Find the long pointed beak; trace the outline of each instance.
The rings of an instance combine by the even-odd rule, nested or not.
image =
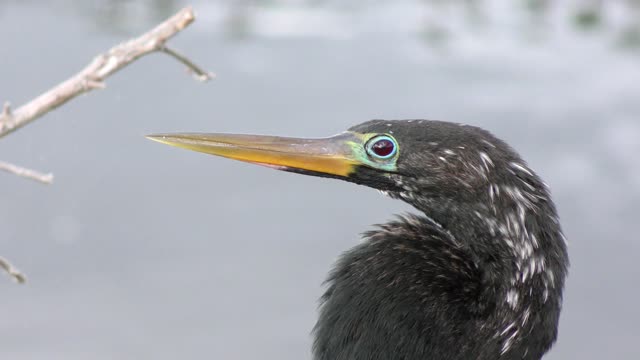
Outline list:
[[[226,134],[188,133],[150,135],[146,138],[162,143],[191,150],[215,155],[237,160],[269,166],[282,170],[295,171],[305,171],[341,177],[345,177],[354,172],[356,167],[362,164],[362,151],[365,142],[361,134],[350,132],[345,132],[332,137],[320,139],[306,139],[270,136]]]

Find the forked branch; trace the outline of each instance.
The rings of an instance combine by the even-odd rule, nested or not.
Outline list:
[[[13,111],[9,103],[5,103],[0,118],[0,138],[5,136],[26,125],[50,111],[62,105],[81,94],[97,89],[101,89],[105,87],[104,79],[143,56],[151,53],[160,51],[173,57],[188,67],[198,80],[206,81],[212,78],[212,74],[203,70],[186,57],[167,47],[166,42],[179,32],[187,27],[196,19],[191,7],[186,7],[165,21],[141,36],[115,46],[106,52],[95,57],[91,63],[78,73],[32,100]]]
[[[167,46],[167,41],[188,26],[196,19],[191,7],[186,7],[151,30],[136,38],[115,46],[106,52],[97,56],[82,70],[68,79],[14,110],[9,102],[5,102],[0,112],[0,138],[12,133],[81,94],[105,87],[105,80],[109,76],[140,58],[150,53],[161,52],[174,58],[186,66],[198,81],[207,81],[214,75],[202,69],[185,56]],[[8,163],[0,161],[0,169],[13,174],[48,184],[52,182],[53,174],[45,174]],[[26,282],[26,277],[6,260],[0,256],[0,267],[20,283]]]

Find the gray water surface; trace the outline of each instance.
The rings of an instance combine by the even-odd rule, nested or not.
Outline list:
[[[55,185],[44,186],[0,172],[0,252],[28,274],[29,284],[20,287],[0,276],[0,358],[5,359],[308,359],[321,284],[337,255],[357,243],[361,232],[410,208],[367,188],[341,182],[295,175],[166,147],[145,140],[143,134],[176,131],[240,132],[316,137],[334,134],[367,119],[431,118],[483,126],[513,145],[551,186],[570,245],[571,267],[558,343],[545,359],[636,359],[640,356],[638,237],[640,183],[640,53],[624,39],[626,25],[635,21],[618,1],[594,30],[576,25],[571,8],[561,7],[541,12],[494,1],[475,2],[479,7],[445,6],[429,1],[361,1],[346,4],[338,1],[194,1],[200,19],[170,43],[219,76],[206,85],[193,81],[175,61],[163,55],[148,56],[109,79],[105,90],[85,95],[0,141],[0,159],[55,173]],[[64,1],[0,1],[0,99],[20,104],[80,69],[96,54],[148,28],[184,5],[173,1],[94,2]]]

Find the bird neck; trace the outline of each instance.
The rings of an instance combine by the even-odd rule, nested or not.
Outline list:
[[[410,203],[422,212],[472,256],[473,260],[484,273],[484,298],[493,300],[494,325],[501,330],[495,335],[502,339],[502,352],[529,351],[516,348],[527,344],[523,339],[524,334],[549,346],[555,341],[557,323],[561,306],[563,285],[568,263],[566,244],[560,227],[555,208],[544,186],[536,187],[536,192],[524,190],[515,186],[506,185],[492,187],[490,196],[475,198],[462,203],[459,198],[454,201],[445,197],[412,199]],[[405,202],[410,197],[404,196]]]
[[[454,200],[444,197],[421,198],[409,202],[423,213],[476,257],[475,261],[482,263],[498,263],[494,268],[498,273],[494,274],[497,280],[506,276],[511,280],[519,276],[521,282],[526,282],[536,275],[546,277],[550,287],[556,280],[564,278],[567,261],[566,241],[562,233],[554,205],[550,200],[546,190],[536,193],[526,192],[513,186],[504,186],[492,189],[494,195],[490,198],[481,197],[462,202],[458,199]],[[559,274],[552,273],[557,269]]]

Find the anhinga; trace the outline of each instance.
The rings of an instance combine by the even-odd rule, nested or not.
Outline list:
[[[507,144],[480,128],[439,121],[419,120],[390,121],[374,120],[363,123],[335,136],[322,139],[303,139],[267,136],[192,133],[151,135],[152,140],[188,149],[303,174],[341,179],[374,188],[393,198],[405,201],[420,211],[421,215],[405,215],[366,233],[364,241],[342,255],[329,276],[314,334],[313,354],[315,360],[451,360],[540,359],[555,341],[568,260],[566,246],[555,208],[546,185]]]

